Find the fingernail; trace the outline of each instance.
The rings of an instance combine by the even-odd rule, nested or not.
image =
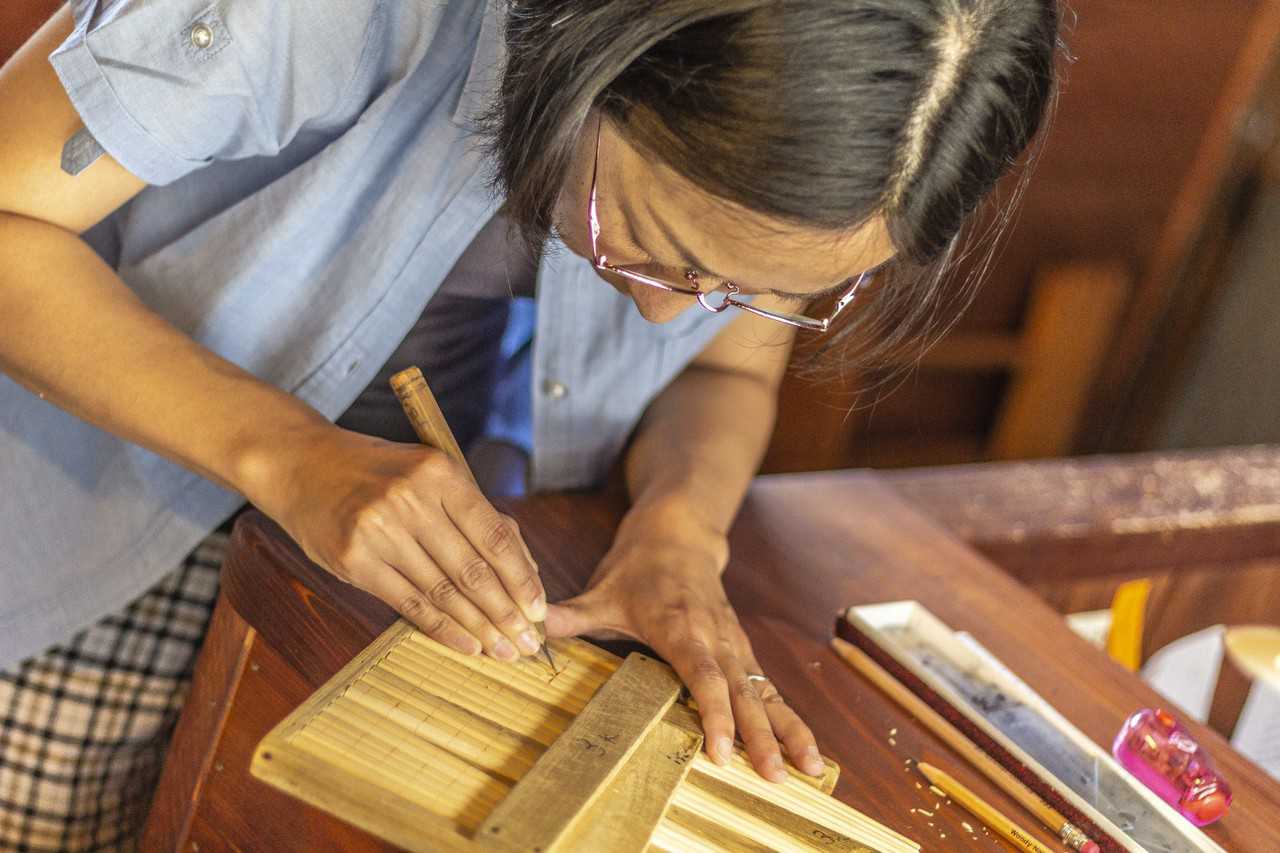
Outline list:
[[[530,607],[529,617],[536,622],[545,621],[547,610],[546,595],[539,595],[533,602]]]
[[[722,736],[715,741],[714,750],[717,763],[722,765],[728,762],[732,755],[732,743],[729,738]]]
[[[518,644],[523,651],[527,654],[536,654],[540,648],[540,644],[536,636],[533,631],[530,629],[521,633],[517,639]]]
[[[774,755],[765,760],[765,774],[771,781],[778,782],[786,782],[787,775],[783,761],[780,756]]]
[[[519,657],[514,646],[504,638],[500,638],[494,645],[494,655],[499,658],[505,661],[513,661]]]
[[[816,748],[809,748],[806,752],[803,762],[805,772],[812,776],[821,776],[825,770],[825,764],[822,760],[820,753]]]
[[[473,638],[468,641],[465,648],[461,650],[463,654],[471,656],[480,655],[483,651],[483,645],[478,641]]]

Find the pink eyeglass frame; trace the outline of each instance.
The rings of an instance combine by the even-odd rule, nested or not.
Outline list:
[[[685,271],[685,279],[690,283],[690,287],[682,287],[612,263],[599,249],[598,240],[601,231],[597,208],[597,172],[600,142],[600,130],[598,124],[588,210],[588,221],[593,262],[596,269],[617,274],[629,280],[671,292],[695,297],[702,308],[711,313],[720,313],[733,306],[763,318],[806,330],[822,333],[828,331],[835,319],[855,298],[861,287],[873,278],[883,265],[875,267],[850,280],[850,286],[837,301],[832,312],[825,318],[819,319],[797,314],[770,311],[736,299],[741,290],[734,282],[726,281],[722,286],[726,291],[722,300],[717,304],[710,300],[710,292],[699,289],[698,274],[693,268]]]

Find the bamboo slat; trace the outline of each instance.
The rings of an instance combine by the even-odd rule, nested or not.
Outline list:
[[[679,790],[673,803],[685,812],[697,814],[722,825],[732,826],[741,834],[745,829],[754,840],[768,844],[772,849],[781,849],[799,844],[844,853],[870,853],[870,848],[853,840],[847,832],[859,832],[846,819],[824,823],[706,775],[698,775]]]
[[[383,735],[360,729],[358,723],[344,714],[341,706],[335,706],[319,721],[296,736],[301,746],[321,758],[326,758],[326,749],[343,758],[334,764],[365,762],[375,772],[382,772],[378,784],[401,793],[410,799],[421,799],[433,813],[474,827],[506,794],[510,786],[442,750],[418,744],[411,750],[390,741]]]
[[[571,723],[572,715],[561,709],[526,699],[495,682],[483,680],[478,674],[456,669],[452,661],[442,660],[433,666],[429,658],[419,658],[411,651],[389,656],[379,669],[413,684],[420,689],[446,697],[492,723],[525,734],[546,747]]]
[[[412,804],[419,814],[432,816],[446,822],[469,838],[491,804],[482,797],[467,797],[460,792],[439,786],[429,789],[421,783],[427,774],[421,769],[408,768],[404,758],[380,760],[339,740],[323,740],[307,732],[294,741],[294,749],[279,754],[307,756],[325,768],[325,777],[343,780],[341,787],[356,792],[361,796],[376,800],[388,795],[395,795]]]
[[[467,656],[436,642],[418,632],[413,632],[400,651],[445,658],[512,689],[533,700],[565,710],[574,715],[581,711],[594,693],[611,675],[611,670],[602,670],[596,663],[593,656],[584,656],[564,641],[550,640],[550,646],[560,668],[553,676],[546,665],[534,658],[524,658],[494,667],[495,660],[483,655]]]
[[[720,843],[720,838],[732,838],[731,834],[715,833],[714,840],[708,840],[667,819],[655,831],[646,853],[738,853],[739,848]]]
[[[411,737],[421,737],[496,775],[515,781],[527,771],[542,753],[543,747],[537,741],[471,712],[444,699],[408,685],[394,675],[375,669],[361,682],[353,685],[346,695],[406,727]]]
[[[715,838],[714,832],[723,832],[723,827],[731,827],[741,846],[748,839],[750,844],[764,850],[812,849],[809,839],[792,833],[781,827],[772,825],[761,816],[739,808],[726,801],[687,788],[682,790],[673,802],[672,820],[690,825],[690,817],[696,815],[704,825],[716,829],[703,831],[711,838]],[[868,848],[861,846],[847,846],[851,840],[842,838],[845,843],[837,846],[834,842],[830,849],[852,853],[867,853]]]
[[[455,823],[436,814],[396,792],[379,787],[358,777],[336,776],[333,764],[302,751],[288,750],[278,753],[260,749],[255,755],[254,775],[311,804],[334,814],[413,853],[477,853],[477,846]],[[338,784],[317,784],[317,780],[336,780]]]
[[[902,845],[914,845],[909,839],[878,823],[866,826],[866,817],[808,785],[793,784],[777,785],[760,777],[751,766],[745,754],[736,750],[733,759],[723,768],[700,754],[692,767],[691,782],[698,785],[705,777],[812,819],[816,823],[831,827],[843,833],[877,842],[887,849]]]
[[[654,836],[655,845],[669,853],[684,853],[689,850],[723,851],[723,853],[770,853],[779,848],[773,848],[750,837],[745,828],[722,824],[713,819],[686,809],[674,802],[665,819]]]

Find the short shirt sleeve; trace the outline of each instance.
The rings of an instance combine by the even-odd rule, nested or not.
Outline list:
[[[82,121],[103,148],[126,169],[151,185],[166,185],[214,161],[276,154],[307,125],[321,125],[341,112],[351,83],[368,54],[369,39],[383,0],[344,0],[340,3],[316,3],[303,0],[71,0],[76,29],[49,58]]]

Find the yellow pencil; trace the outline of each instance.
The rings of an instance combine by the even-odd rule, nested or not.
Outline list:
[[[924,762],[920,762],[916,766],[929,782],[943,791],[953,800],[961,805],[981,820],[990,828],[1005,837],[1017,847],[1035,853],[1054,853],[1041,844],[1025,830],[988,804],[948,774]]]

